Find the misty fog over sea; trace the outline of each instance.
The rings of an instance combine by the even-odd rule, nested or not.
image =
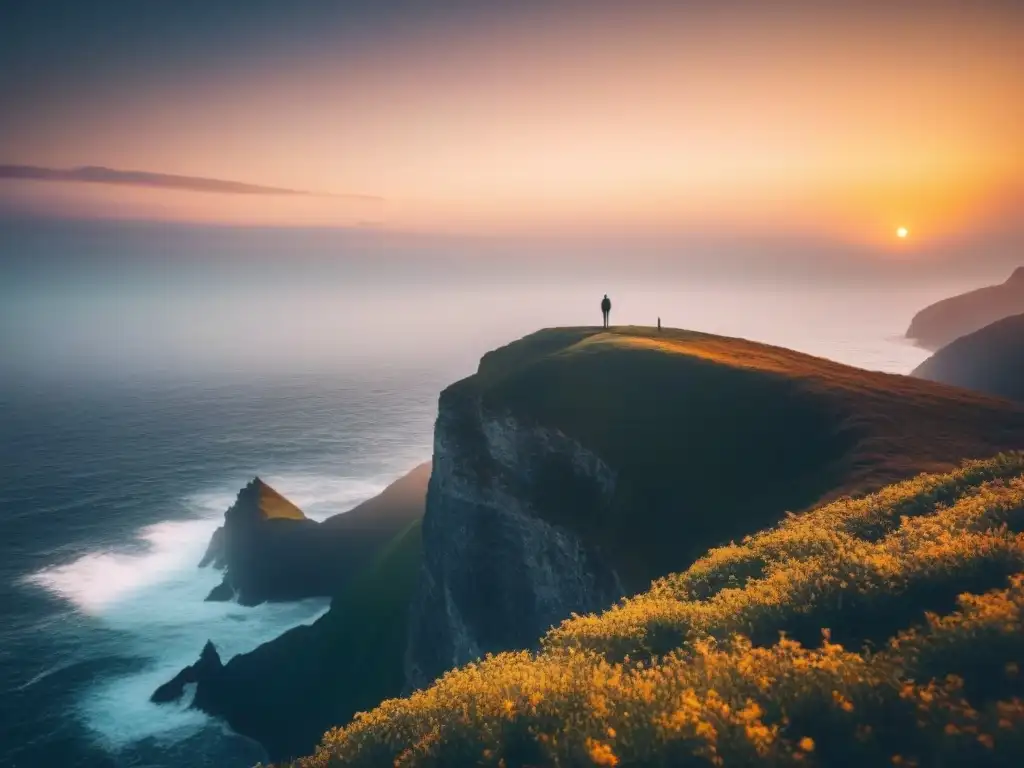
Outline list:
[[[0,606],[0,766],[174,766],[178,765],[245,766],[261,758],[260,750],[196,712],[147,702],[153,689],[195,658],[210,638],[226,660],[324,612],[326,600],[243,608],[202,600],[220,574],[195,568],[211,534],[240,487],[257,473],[317,520],[344,511],[429,457],[437,395],[448,383],[471,373],[483,352],[547,325],[598,325],[601,294],[613,298],[612,323],[672,326],[753,339],[876,370],[905,374],[929,355],[901,338],[914,312],[934,300],[1007,277],[999,261],[952,272],[878,258],[869,270],[812,247],[775,269],[772,255],[725,243],[698,273],[681,245],[587,247],[551,244],[528,252],[513,244],[302,230],[253,230],[169,225],[21,222],[3,227],[0,260]]]

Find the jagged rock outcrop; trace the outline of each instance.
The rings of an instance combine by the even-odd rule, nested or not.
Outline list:
[[[223,674],[224,668],[216,648],[211,641],[207,641],[197,662],[183,669],[171,680],[157,688],[151,696],[150,700],[155,703],[166,703],[179,700],[183,694],[186,685],[196,685],[202,680],[206,686],[212,681],[218,680]],[[193,707],[203,710],[203,696],[199,696],[193,703]]]
[[[199,565],[224,569],[223,582],[212,590],[206,600],[235,600],[244,605],[254,605],[264,601],[282,601],[335,595],[347,580],[373,560],[380,548],[422,514],[422,490],[429,474],[429,465],[421,465],[386,489],[378,496],[345,513],[334,515],[321,523],[307,518],[300,509],[257,477],[240,491],[234,504],[225,512],[225,524],[215,532]]]
[[[913,376],[966,388],[992,395],[1024,402],[1024,313],[997,321],[980,330],[957,339],[941,349],[914,370]]]
[[[233,505],[225,512],[225,524],[215,532],[199,567],[211,566],[225,570],[223,582],[210,593],[208,600],[236,600],[245,605],[253,605],[266,601],[300,599],[304,597],[331,595],[338,581],[340,566],[323,537],[318,523],[306,517],[299,508],[257,477],[240,490]]]
[[[906,334],[907,338],[915,340],[919,345],[928,349],[936,350],[963,336],[980,329],[1002,318],[1017,314],[1024,313],[1024,267],[1018,267],[1003,284],[986,287],[945,299],[929,306],[917,313],[913,319]]]
[[[235,731],[259,741],[275,761],[308,751],[326,729],[337,722],[346,722],[356,711],[369,709],[384,698],[401,694],[405,683],[403,659],[407,644],[409,607],[420,564],[420,521],[424,508],[430,465],[422,464],[387,487],[381,494],[342,514],[335,515],[312,529],[324,548],[313,553],[339,566],[330,610],[311,625],[297,627],[247,653],[239,654],[222,665],[214,647],[208,642],[199,661],[153,692],[153,702],[177,701],[190,683],[196,685],[192,706],[224,720]],[[219,546],[215,540],[205,560],[215,563]]]

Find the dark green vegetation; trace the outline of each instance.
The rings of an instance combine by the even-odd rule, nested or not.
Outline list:
[[[330,610],[312,625],[296,627],[276,639],[229,661],[215,680],[200,681],[196,697],[203,700],[203,709],[220,715],[236,731],[257,736],[271,756],[280,757],[302,753],[335,723],[349,721],[355,712],[370,708],[385,698],[402,693],[404,686],[404,658],[410,600],[421,560],[420,521],[414,521],[390,543],[371,565],[359,573],[333,602]]]
[[[966,388],[993,395],[1024,402],[1024,313],[997,321],[980,330],[957,339],[941,349],[913,371],[913,376]]]
[[[551,329],[534,334],[484,356],[477,374],[447,388],[441,403],[479,401],[486,411],[512,413],[519,422],[557,429],[593,451],[618,474],[614,500],[604,509],[584,504],[563,471],[553,464],[534,505],[605,553],[633,591],[645,588],[651,579],[686,567],[705,550],[777,522],[786,510],[798,511],[834,497],[868,491],[919,472],[949,469],[964,458],[983,457],[1024,444],[1024,412],[1005,402],[906,377],[864,371],[792,351],[741,340],[677,330],[625,327],[605,332],[591,328]],[[480,438],[467,432],[466,441]]]
[[[347,726],[327,733],[318,753],[295,764],[303,768],[343,766],[616,766],[819,765],[1018,766],[1024,759],[1024,453],[971,462],[948,474],[918,476],[859,499],[841,498],[732,545],[713,550],[684,571],[654,582],[651,589],[598,615],[573,617],[546,635],[540,653],[503,653],[449,673],[428,689],[384,703]]]
[[[1024,312],[1024,267],[1018,267],[1004,283],[975,290],[940,301],[920,311],[913,319],[906,335],[927,349],[936,350],[967,334],[971,333],[1005,317]]]

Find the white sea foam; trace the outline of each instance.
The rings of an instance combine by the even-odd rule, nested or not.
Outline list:
[[[194,568],[218,522],[216,518],[164,522],[146,527],[139,531],[136,538],[142,546],[138,552],[105,551],[89,553],[67,564],[49,568],[29,576],[28,580],[69,601],[85,613],[99,617],[112,606],[144,590],[159,586],[187,568]]]
[[[51,567],[27,578],[31,582],[70,602],[75,608],[112,630],[109,648],[91,649],[89,654],[136,658],[145,665],[138,672],[99,679],[78,701],[78,714],[102,744],[113,751],[146,738],[172,742],[197,731],[210,721],[203,714],[189,709],[187,700],[177,705],[155,705],[148,702],[151,692],[185,666],[194,662],[207,639],[213,640],[224,661],[273,638],[291,626],[313,621],[327,609],[328,600],[318,599],[246,608],[233,603],[204,602],[205,595],[220,581],[221,573],[211,568],[196,567],[215,528],[234,499],[237,489],[222,488],[199,493],[187,499],[194,516],[190,519],[167,521],[139,529],[133,551],[110,550],[86,554],[67,564]],[[379,492],[391,478],[356,479],[310,474],[264,475],[265,480],[296,503],[312,518],[320,520],[348,509]]]
[[[198,493],[187,500],[197,515],[191,519],[168,521],[144,527],[136,535],[138,545],[133,552],[112,550],[88,553],[69,563],[45,569],[30,576],[26,579],[71,602],[84,613],[99,616],[143,591],[163,586],[183,574],[190,585],[204,580],[195,568],[213,532],[222,521],[223,512],[233,503],[237,491],[225,489]],[[298,505],[312,519],[321,520],[344,511],[381,491],[388,481],[384,478],[358,479],[307,474],[283,474],[263,478]],[[215,576],[204,588],[208,592],[220,578]]]

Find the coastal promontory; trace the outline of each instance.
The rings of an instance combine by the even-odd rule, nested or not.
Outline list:
[[[687,567],[709,547],[728,543],[830,499],[867,492],[922,471],[946,470],[961,461],[1019,447],[1024,439],[1024,412],[1001,401],[909,377],[866,371],[779,347],[684,330],[623,327],[614,329],[566,328],[542,330],[484,356],[476,373],[442,391],[435,428],[433,466],[423,527],[423,570],[414,600],[408,658],[410,684],[419,686],[486,653],[534,646],[547,629],[571,614],[594,612],[647,587],[652,580]]]
[[[210,593],[208,600],[234,600],[246,606],[266,601],[296,600],[308,597],[330,597],[338,593],[346,581],[371,562],[381,547],[422,514],[423,495],[429,470],[428,465],[421,465],[377,496],[345,513],[333,516],[322,522],[309,519],[295,504],[257,477],[240,490],[234,503],[225,513],[223,526],[216,530],[199,565],[224,570],[223,582]]]
[[[1018,267],[1004,283],[978,289],[942,300],[923,309],[915,315],[906,333],[907,338],[911,339],[924,348],[936,350],[960,337],[978,330],[1002,318],[1017,314],[1024,313],[1024,267]]]
[[[1024,313],[999,320],[979,330],[957,339],[941,349],[914,370],[913,376],[966,388],[1024,403]]]
[[[537,332],[483,356],[476,372],[444,389],[439,398],[430,476],[423,518],[399,532],[335,594],[330,611],[312,626],[297,628],[247,654],[234,657],[197,683],[195,704],[262,743],[275,760],[310,752],[320,734],[385,700],[428,686],[447,671],[495,652],[538,649],[547,631],[573,615],[594,615],[650,587],[652,581],[687,569],[710,548],[734,542],[833,500],[868,493],[926,471],[950,471],[965,459],[986,457],[1024,444],[1024,410],[1002,400],[910,377],[871,372],[765,344],[681,330],[625,327],[609,329],[559,328]]]

